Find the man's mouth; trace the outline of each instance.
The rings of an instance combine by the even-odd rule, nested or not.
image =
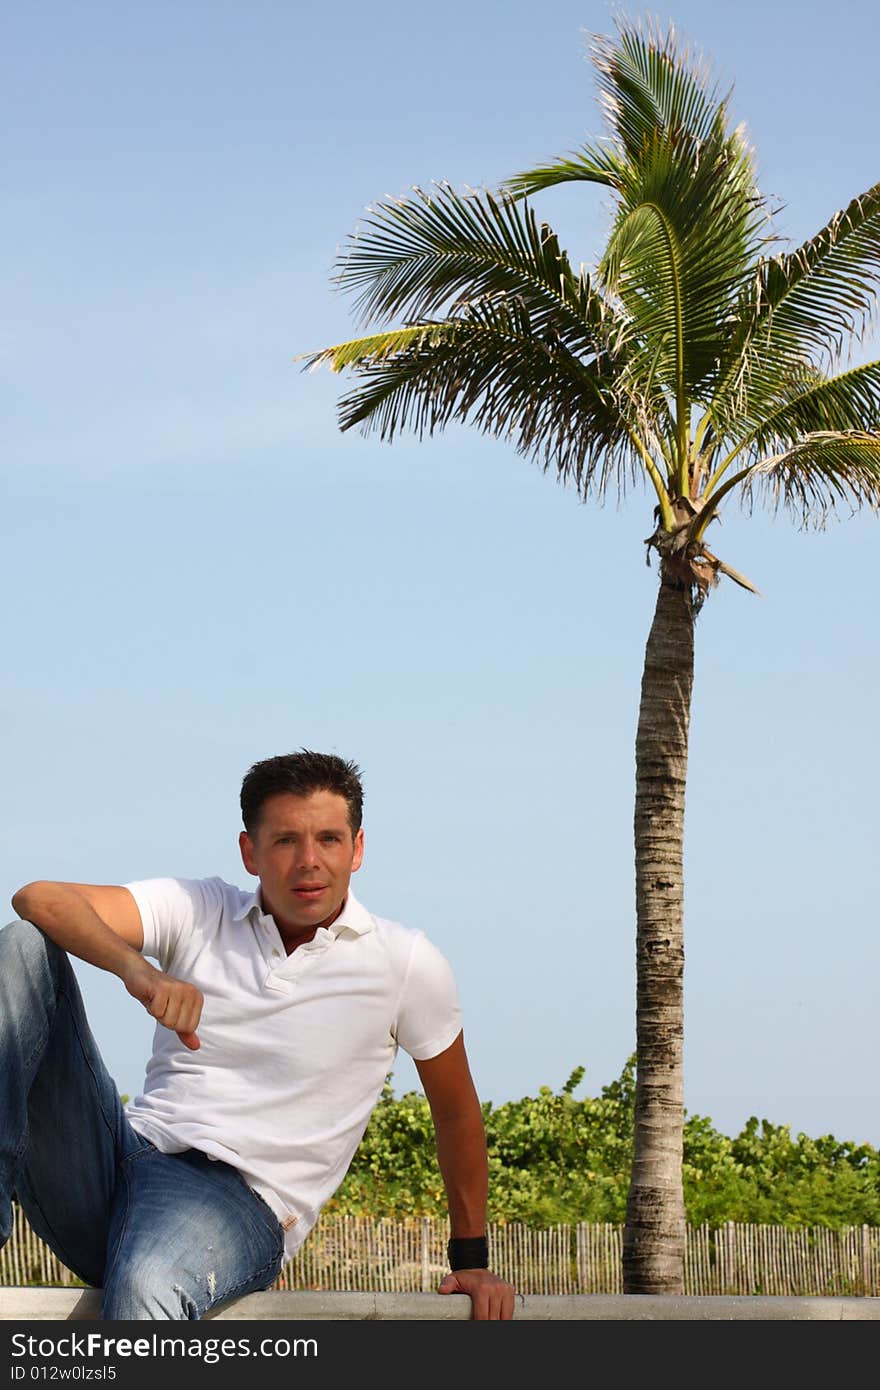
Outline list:
[[[300,896],[308,898],[319,896],[325,889],[326,885],[317,885],[310,884],[306,885],[295,885],[293,889],[294,893]]]

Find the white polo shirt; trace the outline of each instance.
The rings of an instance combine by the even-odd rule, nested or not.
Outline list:
[[[164,972],[192,983],[205,995],[197,1051],[188,1050],[171,1030],[157,1024],[143,1091],[125,1109],[133,1128],[165,1153],[195,1148],[235,1166],[272,1209],[284,1228],[288,1257],[303,1243],[321,1208],[342,1181],[400,1046],[416,1060],[431,1059],[451,1045],[462,1028],[457,993],[450,965],[422,932],[373,916],[349,893],[341,916],[288,956],[272,916],[263,913],[260,897],[212,877],[206,880],[152,879],[126,884],[139,907],[144,933],[143,953],[156,959]]]

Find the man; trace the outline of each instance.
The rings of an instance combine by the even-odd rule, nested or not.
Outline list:
[[[219,880],[152,879],[119,886],[37,882],[20,889],[11,900],[20,920],[0,932],[0,1235],[8,1238],[14,1193],[35,1230],[84,1281],[103,1287],[103,1319],[195,1319],[223,1301],[269,1286],[306,1237],[324,1204],[344,1177],[400,1045],[413,1056],[432,1114],[451,1223],[450,1269],[439,1292],[469,1294],[475,1320],[511,1318],[514,1290],[489,1270],[486,1236],[487,1158],[481,1111],[468,1067],[453,974],[444,958],[422,933],[371,915],[352,895],[349,878],[363,862],[362,789],[358,767],[335,756],[303,750],[254,764],[241,785],[241,860],[260,883],[252,895]],[[143,1090],[124,1111],[88,1028],[68,952],[114,974],[158,1023]]]

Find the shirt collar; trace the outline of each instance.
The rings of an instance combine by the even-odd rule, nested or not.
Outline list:
[[[247,894],[241,893],[239,905],[232,915],[232,920],[237,922],[246,919],[257,908],[262,914],[262,904],[259,886],[256,892]]]
[[[371,915],[368,911],[355,897],[350,888],[341,913],[331,925],[329,929],[334,935],[338,935],[344,928],[359,936],[370,932],[373,928],[373,920]]]
[[[333,936],[337,936],[345,928],[360,937],[373,929],[372,914],[356,899],[350,887],[342,911],[328,929]],[[242,895],[238,908],[232,915],[232,921],[241,921],[250,916],[255,910],[263,914],[261,886],[258,886],[255,892]]]

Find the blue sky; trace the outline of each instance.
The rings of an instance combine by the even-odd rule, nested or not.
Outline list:
[[[365,770],[367,853],[355,890],[374,911],[424,928],[451,959],[459,979],[471,1062],[481,1096],[496,1103],[562,1083],[582,1063],[589,1094],[617,1076],[634,1046],[633,746],[642,658],[657,582],[643,560],[652,507],[638,490],[619,508],[586,506],[504,445],[459,428],[431,441],[382,444],[337,429],[338,378],[302,374],[294,355],[354,334],[350,305],[329,286],[335,255],[370,202],[435,179],[489,186],[602,130],[583,36],[611,29],[611,7],[598,3],[324,6],[265,3],[48,3],[7,12],[2,100],[7,131],[2,319],[5,646],[2,749],[9,811],[0,886],[7,896],[36,876],[110,883],[159,873],[247,880],[238,860],[238,785],[251,761],[302,746],[338,750]],[[876,1087],[876,623],[880,522],[868,515],[804,536],[787,519],[728,510],[714,548],[760,587],[760,599],[727,584],[699,617],[686,836],[686,1106],[734,1134],[752,1113],[812,1134],[880,1143]],[[708,54],[756,148],[761,186],[781,208],[778,229],[798,243],[878,178],[877,18],[872,4],[687,3],[657,12]],[[152,1028],[115,979],[77,969],[108,1064],[122,1091],[139,1089]],[[575,261],[595,259],[608,218],[599,194],[574,187],[540,201]],[[398,1092],[418,1084],[403,1056],[393,1078]]]

